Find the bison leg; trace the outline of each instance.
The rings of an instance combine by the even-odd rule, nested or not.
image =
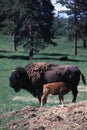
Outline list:
[[[78,93],[77,87],[75,88],[76,87],[72,87],[75,89],[72,89],[73,98],[72,102],[76,102],[76,98]]]
[[[38,99],[40,104],[41,104],[41,96],[43,95],[42,91],[38,91],[37,96]]]
[[[40,104],[41,104],[41,99],[42,95],[38,95],[38,99]]]
[[[64,104],[64,100],[63,95],[58,94],[60,95],[59,96],[60,104],[63,105]]]

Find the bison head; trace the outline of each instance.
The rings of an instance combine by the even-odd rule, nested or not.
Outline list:
[[[10,83],[10,85],[15,91],[16,92],[20,91],[21,88],[26,89],[29,84],[29,78],[27,73],[25,69],[21,67],[17,67],[12,73],[9,79]]]

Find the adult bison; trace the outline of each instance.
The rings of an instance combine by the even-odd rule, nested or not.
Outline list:
[[[82,78],[84,84],[86,84],[85,78],[83,74],[81,72],[78,67],[70,65],[66,65],[62,66],[63,65],[58,65],[46,63],[32,63],[28,65],[24,68],[22,67],[17,67],[12,73],[9,79],[10,81],[10,85],[17,93],[20,89],[24,89],[30,92],[33,96],[38,98],[40,102],[41,100],[41,98],[43,89],[42,85],[46,83],[57,82],[61,81],[66,83],[69,88],[71,89],[73,96],[73,100],[71,101],[75,102],[76,100],[77,95],[78,91],[77,87],[79,83],[80,79],[80,74]]]

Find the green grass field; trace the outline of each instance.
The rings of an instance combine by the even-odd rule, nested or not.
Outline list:
[[[10,112],[10,111],[20,109],[26,106],[30,106],[37,107],[39,106],[38,101],[38,100],[34,98],[31,94],[24,90],[22,90],[18,93],[15,93],[9,86],[9,78],[12,70],[13,70],[18,66],[24,66],[32,62],[46,62],[58,64],[70,64],[78,66],[82,72],[85,76],[85,77],[87,81],[87,48],[85,49],[82,48],[82,44],[80,40],[78,43],[78,54],[76,57],[74,54],[73,43],[72,43],[68,41],[64,38],[58,37],[59,38],[55,39],[55,42],[57,42],[57,46],[55,47],[51,46],[51,45],[44,50],[39,53],[34,55],[34,59],[30,61],[25,59],[26,56],[28,56],[28,52],[23,51],[23,49],[19,47],[17,52],[14,52],[13,49],[13,43],[12,39],[7,36],[4,36],[0,34],[0,114]],[[87,88],[83,85],[82,80],[80,80],[80,85],[83,91],[79,91],[78,98],[77,96],[77,101],[83,100],[87,100],[87,94],[86,90],[83,89]],[[50,107],[54,105],[57,105],[59,100],[58,101],[58,96],[49,96],[47,105],[44,107]],[[71,102],[72,98],[72,94],[70,93],[66,95],[65,96],[65,103],[67,103]],[[59,58],[66,55],[67,56],[68,56],[69,61],[60,61]],[[0,121],[1,124],[2,120],[2,118]]]

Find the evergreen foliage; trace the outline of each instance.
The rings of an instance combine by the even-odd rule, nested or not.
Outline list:
[[[67,32],[67,18],[64,18],[60,16],[58,16],[54,17],[54,18],[52,26],[52,29],[54,36],[66,36]]]
[[[74,49],[75,49],[74,53],[77,54],[77,39],[80,38],[82,39],[84,44],[82,45],[85,47],[86,47],[87,33],[86,34],[87,22],[87,2],[86,0],[82,1],[84,0],[59,0],[56,2],[58,2],[67,7],[68,10],[66,12],[68,15],[69,16],[68,21],[68,27],[67,25],[68,29],[68,35],[69,39],[73,39],[74,37]]]
[[[51,39],[53,36],[52,32],[51,31],[52,22],[53,18],[53,13],[54,7],[51,2],[51,0],[14,0],[0,0],[0,11],[1,9],[0,15],[2,18],[2,20],[0,20],[0,29],[7,33],[12,35],[13,37],[15,48],[17,44],[18,45],[22,44],[24,48],[29,49],[27,50],[32,50],[32,48],[35,51],[41,50],[40,49],[45,47],[50,43],[54,45],[55,45],[51,40]]]

